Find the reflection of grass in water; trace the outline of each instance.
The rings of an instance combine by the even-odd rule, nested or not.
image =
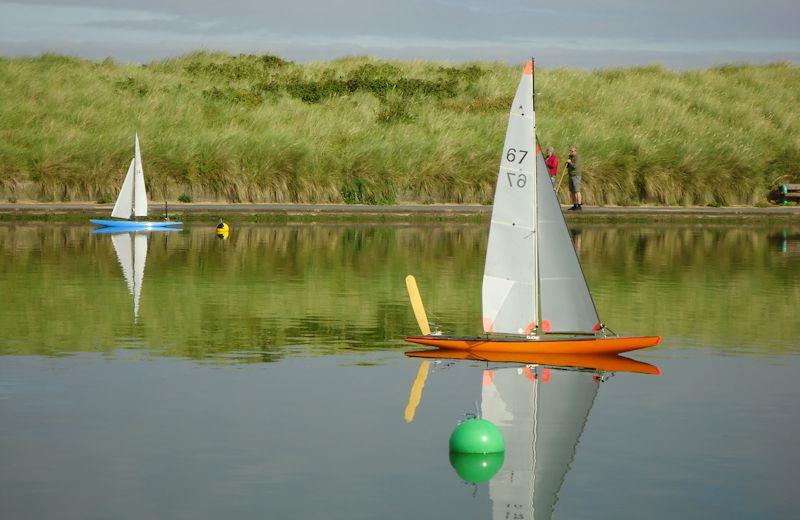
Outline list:
[[[793,282],[794,274],[800,266],[800,257],[782,256],[770,239],[779,228],[684,227],[667,230],[655,228],[624,228],[582,233],[582,257],[588,257],[584,264],[600,312],[612,327],[628,332],[665,334],[711,345],[726,345],[748,349],[759,343],[788,346],[796,337],[800,319],[795,310],[800,302],[800,285]]]
[[[7,354],[56,354],[61,352],[110,351],[119,348],[147,349],[171,355],[224,362],[269,362],[297,352],[323,354],[374,348],[404,348],[401,338],[417,330],[404,290],[403,277],[415,272],[428,308],[447,332],[470,335],[479,332],[480,288],[487,226],[464,224],[415,226],[343,225],[237,226],[226,243],[215,239],[211,230],[195,229],[180,235],[150,235],[139,323],[132,324],[132,304],[108,236],[91,236],[85,226],[28,224],[0,226],[0,291],[4,296],[4,312],[0,314],[0,352]],[[800,322],[796,313],[800,300],[800,287],[791,281],[800,266],[800,257],[781,254],[769,239],[773,230],[767,227],[629,226],[584,226],[574,229],[580,233],[580,255],[600,313],[613,329],[628,334],[663,334],[699,344],[777,352],[790,348]]]
[[[509,107],[521,69],[497,63],[478,63],[453,66],[430,62],[388,62],[362,57],[299,65],[273,57],[196,53],[140,66],[119,64],[109,60],[99,63],[49,54],[34,58],[0,58],[0,108],[5,124],[0,146],[0,197],[21,200],[114,200],[131,153],[133,128],[140,130],[151,200],[186,198],[235,201],[389,203],[400,200],[486,203],[491,200]],[[659,67],[600,70],[539,69],[537,76],[539,139],[562,153],[576,143],[583,155],[585,202],[633,204],[641,202],[712,205],[764,202],[767,190],[777,179],[800,180],[797,112],[800,69],[787,63],[761,66],[727,66],[698,71],[672,72]]]
[[[150,236],[139,323],[132,326],[132,304],[108,237],[88,235],[88,228],[35,226],[2,226],[4,254],[14,262],[6,266],[4,279],[21,276],[26,291],[12,291],[4,280],[4,293],[11,294],[7,305],[20,311],[0,318],[5,327],[3,350],[8,352],[110,349],[138,344],[180,355],[199,358],[231,352],[280,354],[309,346],[322,353],[399,344],[397,340],[413,329],[403,290],[403,272],[421,269],[420,264],[431,265],[436,252],[454,257],[454,247],[443,246],[452,238],[465,239],[436,226],[423,233],[419,229],[333,226],[236,227],[226,243],[215,239],[210,231],[199,230],[180,237],[154,234]],[[468,259],[444,265],[445,270],[472,262]],[[421,246],[427,239],[441,245],[435,250]],[[188,250],[176,251],[177,240],[185,243]],[[39,326],[43,318],[59,326]],[[482,234],[480,227],[464,233]],[[131,338],[124,341],[111,341],[113,337]]]

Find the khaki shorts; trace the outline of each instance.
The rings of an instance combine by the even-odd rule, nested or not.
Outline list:
[[[569,176],[569,188],[571,193],[576,193],[581,191],[581,176]]]

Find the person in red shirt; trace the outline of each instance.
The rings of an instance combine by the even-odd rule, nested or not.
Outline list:
[[[545,163],[549,172],[551,181],[551,182],[555,188],[556,182],[556,178],[558,170],[559,162],[558,157],[555,155],[552,147],[548,147],[546,151],[547,154],[545,159]]]

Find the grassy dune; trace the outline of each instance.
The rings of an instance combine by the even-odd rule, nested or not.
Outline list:
[[[0,61],[0,200],[62,200],[113,201],[131,157],[133,131],[138,128],[151,198],[269,202],[336,202],[383,204],[397,202],[490,202],[510,106],[520,69],[494,62],[453,65],[430,62],[387,62],[364,57],[346,58],[325,63],[293,64],[276,57],[197,53],[144,65],[88,61],[57,55]],[[562,156],[572,142],[580,148],[584,163],[584,200],[591,204],[670,204],[699,205],[758,204],[775,181],[800,181],[800,69],[787,63],[762,66],[727,66],[698,71],[674,72],[658,67],[597,70],[540,69],[536,75],[538,133],[542,146],[553,146]]]

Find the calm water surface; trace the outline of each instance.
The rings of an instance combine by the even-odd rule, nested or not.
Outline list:
[[[430,313],[445,331],[471,335],[480,330],[480,288],[487,224],[373,225],[237,225],[228,241],[215,239],[212,226],[122,239],[92,234],[88,226],[49,223],[0,224],[0,518],[589,518],[796,518],[800,415],[800,228],[785,224],[699,225],[587,224],[570,226],[601,317],[620,334],[663,334],[662,346],[629,356],[660,367],[660,375],[465,361],[425,361],[404,356],[403,336],[417,332],[404,290],[403,276],[415,272]],[[498,425],[507,441],[503,461],[449,459],[447,445],[451,431],[466,414],[478,411]],[[412,387],[422,390],[418,404],[411,398]]]

